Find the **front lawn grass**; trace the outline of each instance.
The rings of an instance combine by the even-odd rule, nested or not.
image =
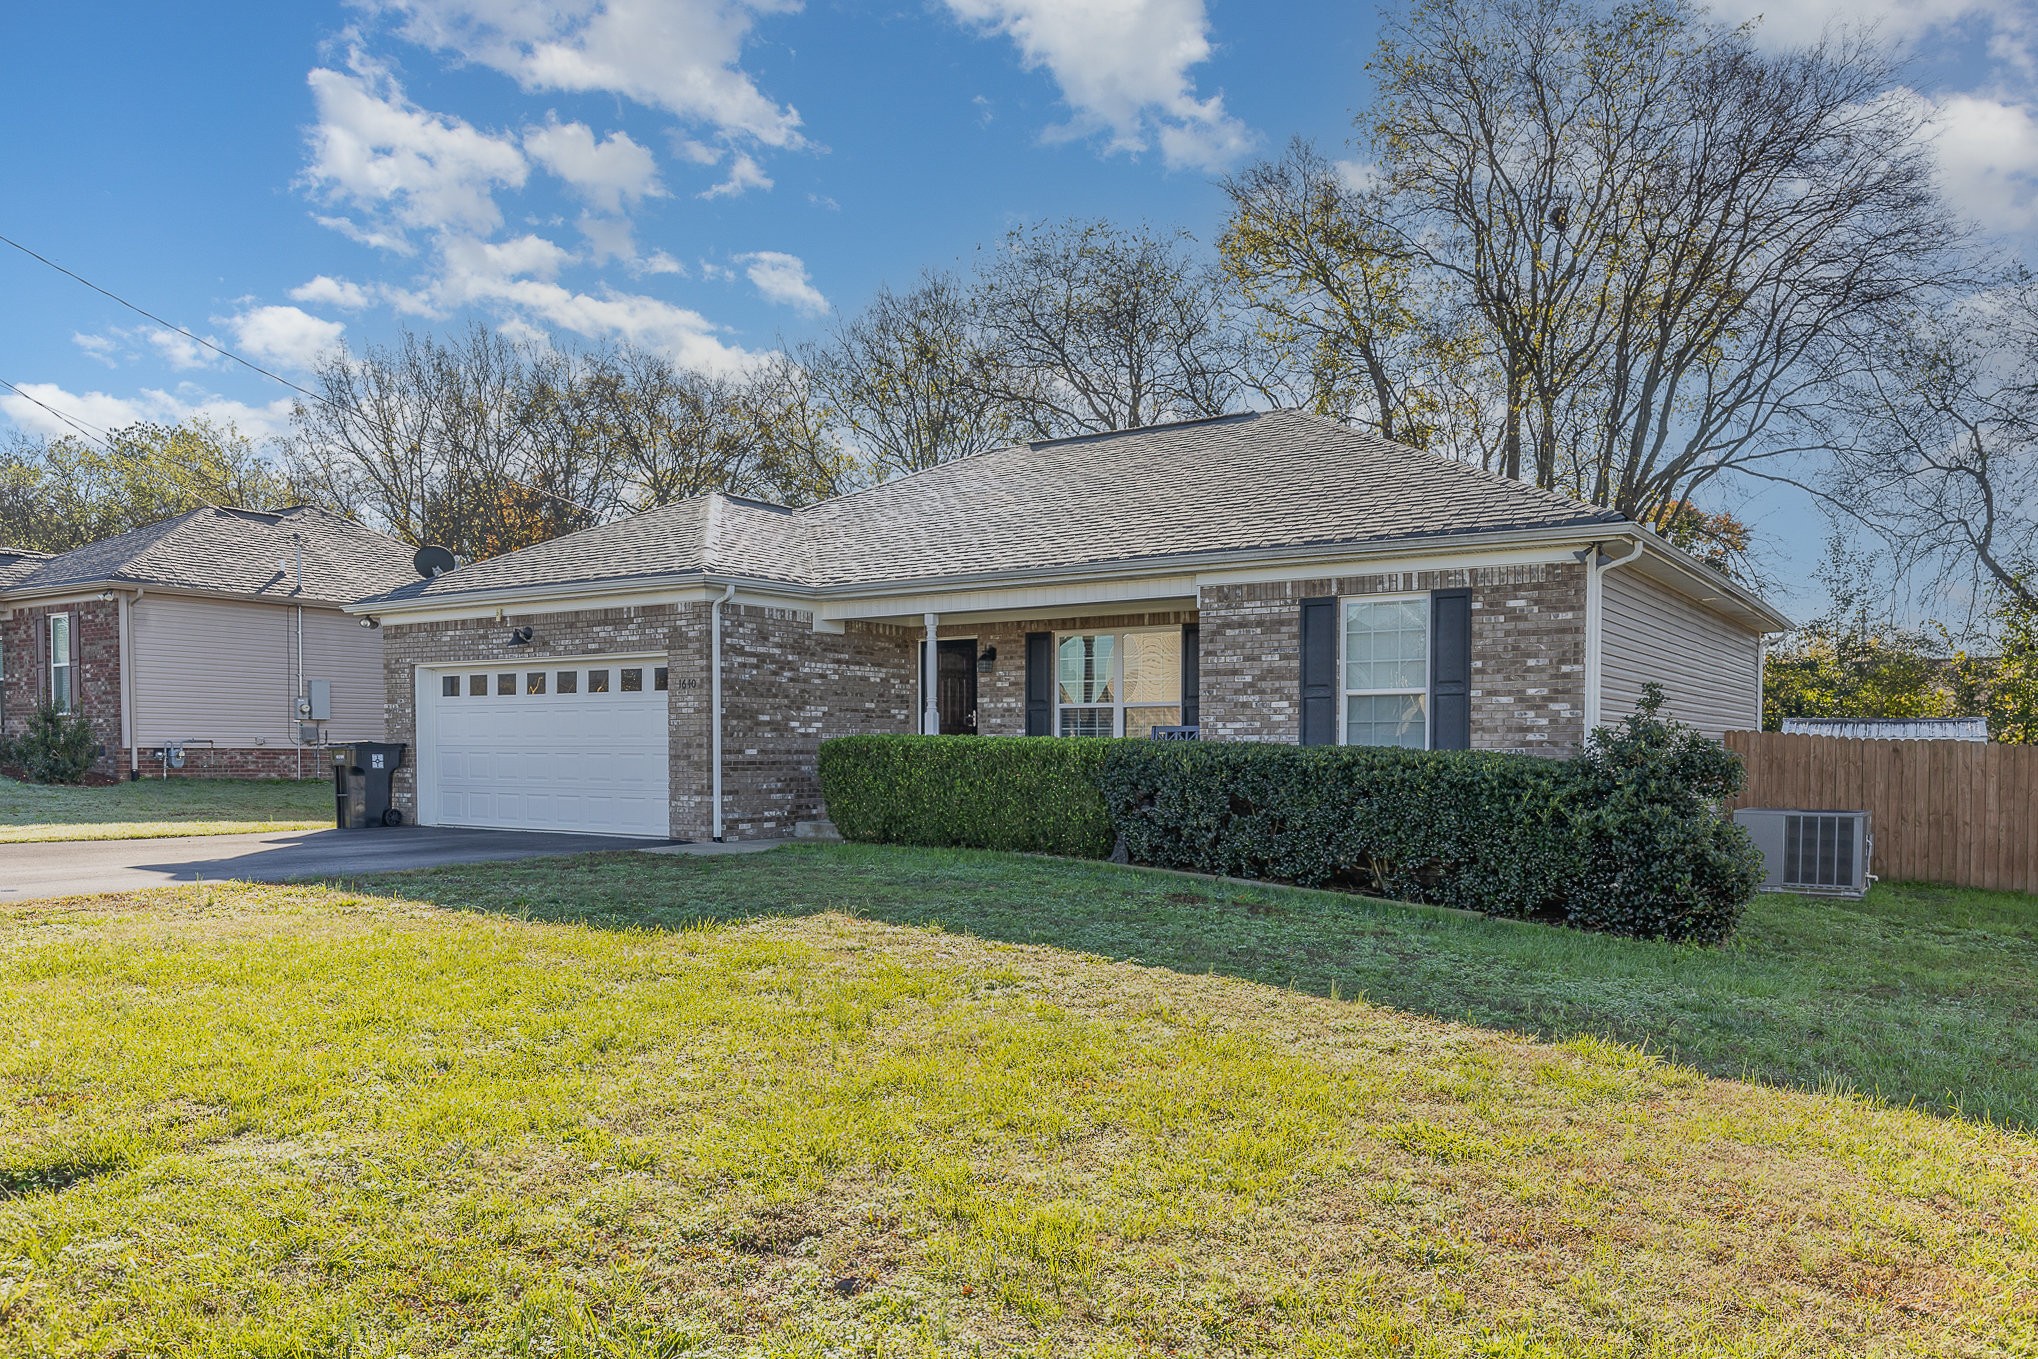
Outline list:
[[[0,1354],[906,1355],[963,1353],[1403,1356],[2013,1354],[2038,1345],[2038,1139],[2019,1131],[1852,1098],[1713,1079],[1599,1038],[1548,1043],[1277,984],[1194,972],[1189,939],[1239,972],[1252,924],[1274,927],[1275,952],[1335,931],[1316,897],[1002,856],[842,848],[716,859],[614,855],[392,877],[373,891],[232,885],[0,907],[0,1149]],[[1348,947],[1433,944],[1456,954],[1528,929],[1349,902]],[[1103,915],[1102,936],[1184,955],[1157,967],[997,937]]]
[[[1044,944],[1188,973],[1221,975],[1554,1039],[1605,1037],[1716,1075],[1845,1092],[2038,1130],[2038,897],[1943,888],[1878,885],[1866,900],[1758,896],[1731,943],[1713,948],[1647,942],[1323,893],[1221,883],[1096,864],[984,853],[809,846],[734,860],[628,855],[560,861],[457,866],[405,876],[400,890],[451,905],[615,926],[677,928],[780,914],[844,911],[899,925],[933,925],[998,941]]]
[[[199,778],[147,779],[95,787],[34,784],[0,777],[0,843],[150,838],[280,831],[331,826],[334,817],[332,784],[326,780],[242,780]]]

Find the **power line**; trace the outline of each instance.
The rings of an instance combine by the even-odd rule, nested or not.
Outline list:
[[[103,287],[4,234],[0,234],[0,243],[7,245],[143,317],[158,326],[182,336],[266,378],[343,414],[350,415],[391,438],[399,437],[389,427],[360,409],[303,386],[183,327],[179,326]],[[504,474],[506,478],[522,488],[588,514],[599,516],[600,512],[560,494]],[[60,412],[8,383],[11,389],[66,422],[76,424]]]
[[[115,451],[109,441],[111,436],[105,431],[93,432],[93,428],[32,395],[17,385],[0,378],[0,384],[20,397],[39,407],[78,432],[110,453]]]
[[[379,423],[357,409],[335,401],[320,393],[304,387],[189,330],[177,325],[74,272],[10,237],[0,234],[0,241],[167,330],[183,336],[221,356],[290,389],[340,411],[354,415],[372,425]]]

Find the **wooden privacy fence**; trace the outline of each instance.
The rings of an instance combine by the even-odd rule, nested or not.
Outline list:
[[[1819,810],[1869,810],[1874,843],[1870,871],[1885,880],[1933,882],[1997,890],[2038,891],[2038,747],[1937,740],[1858,739],[1762,732],[1729,732],[1724,743],[1742,756],[1748,771],[1747,788],[1732,806]]]

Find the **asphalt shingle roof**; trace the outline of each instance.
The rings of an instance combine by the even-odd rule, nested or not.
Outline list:
[[[702,497],[531,547],[392,592],[396,600],[538,585],[702,572],[817,586],[889,583],[1241,550],[1397,541],[1475,532],[1619,524],[1622,516],[1302,413],[1279,410],[998,449],[796,510],[718,495]]]
[[[38,559],[28,569],[11,572],[0,563],[0,590],[15,594],[100,584],[157,585],[281,600],[348,604],[416,579],[410,548],[343,517],[308,506],[275,511],[205,507],[67,552]],[[303,595],[295,594],[295,535],[301,536],[304,555]]]

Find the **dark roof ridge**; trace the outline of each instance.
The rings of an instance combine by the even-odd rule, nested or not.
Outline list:
[[[1096,431],[1050,439],[1034,440],[1011,446],[1036,450],[1091,441],[1118,438],[1170,429],[1236,421],[1255,420],[1266,414],[1278,413],[1287,408],[1276,408],[1272,411],[1264,412],[1252,410],[1158,422],[1145,425],[1105,431]]]

